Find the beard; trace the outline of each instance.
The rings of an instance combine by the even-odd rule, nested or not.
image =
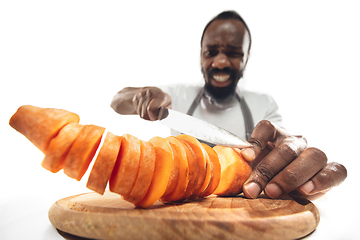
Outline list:
[[[219,69],[217,68],[213,68],[205,72],[204,72],[203,68],[201,68],[205,81],[205,90],[209,95],[218,100],[224,100],[234,95],[236,90],[237,85],[239,81],[243,76],[244,70],[238,71],[235,70],[230,68]],[[211,79],[214,74],[215,74],[218,73],[230,74],[230,76],[231,84],[225,87],[216,87],[210,84],[210,81],[206,81],[206,79]]]

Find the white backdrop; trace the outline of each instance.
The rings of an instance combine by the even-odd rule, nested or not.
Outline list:
[[[27,139],[8,126],[9,119],[19,106],[29,104],[44,107],[62,108],[79,114],[83,124],[98,124],[119,135],[129,133],[146,141],[154,136],[168,136],[170,131],[155,122],[147,122],[136,116],[120,116],[113,111],[109,105],[114,94],[125,86],[139,86],[183,82],[189,83],[203,81],[200,69],[200,38],[204,26],[212,17],[224,10],[236,10],[243,16],[250,28],[253,39],[251,56],[241,86],[250,90],[267,93],[273,96],[279,105],[285,124],[291,133],[305,135],[310,145],[322,149],[328,156],[329,160],[343,163],[348,169],[348,178],[341,186],[333,190],[321,200],[315,202],[323,215],[319,228],[310,238],[345,239],[355,239],[355,223],[344,220],[360,212],[358,207],[359,197],[356,174],[360,165],[357,151],[359,131],[358,117],[359,111],[357,106],[360,101],[358,92],[360,47],[358,4],[354,1],[251,1],[180,1],[176,3],[169,1],[65,1],[14,1],[0,2],[0,38],[1,144],[2,156],[0,163],[0,239],[15,239],[23,237],[17,227],[25,228],[28,235],[38,239],[46,239],[59,237],[48,222],[46,213],[51,204],[60,198],[88,191],[85,187],[86,180],[78,182],[65,176],[62,172],[53,174],[41,168],[42,154]]]

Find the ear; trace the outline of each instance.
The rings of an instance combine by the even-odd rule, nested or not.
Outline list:
[[[250,57],[250,51],[248,51],[247,56],[245,63],[245,68],[247,65],[248,61]]]

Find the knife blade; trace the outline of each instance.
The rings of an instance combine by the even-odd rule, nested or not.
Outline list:
[[[158,116],[162,124],[172,129],[180,132],[184,134],[190,135],[198,139],[217,145],[232,147],[243,148],[251,147],[252,145],[248,142],[239,137],[232,133],[226,130],[209,123],[205,121],[191,116],[174,110],[161,107],[158,112]]]

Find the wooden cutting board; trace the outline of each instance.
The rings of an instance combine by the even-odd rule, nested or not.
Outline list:
[[[320,218],[318,210],[314,204],[306,200],[280,199],[269,199],[262,197],[255,199],[247,199],[241,195],[234,197],[220,197],[212,196],[179,203],[165,203],[158,202],[148,209],[137,209],[131,204],[125,201],[118,195],[106,191],[105,194],[89,193],[68,197],[60,200],[53,204],[49,211],[49,219],[56,228],[64,232],[81,237],[96,239],[154,239],[158,240],[193,239],[276,239],[296,239],[307,235],[314,231],[319,223]]]

